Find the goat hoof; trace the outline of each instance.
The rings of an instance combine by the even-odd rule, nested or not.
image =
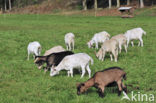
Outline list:
[[[119,91],[118,94],[119,97],[121,95],[121,91]]]
[[[127,92],[127,88],[124,88],[123,90],[126,94]]]
[[[99,97],[103,98],[106,97],[102,94],[100,94]]]

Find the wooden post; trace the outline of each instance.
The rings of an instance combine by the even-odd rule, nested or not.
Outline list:
[[[111,8],[112,4],[112,0],[109,0],[109,8]]]
[[[86,0],[83,0],[83,9],[86,10],[87,10],[87,7]]]
[[[117,0],[117,7],[120,7],[120,0]]]

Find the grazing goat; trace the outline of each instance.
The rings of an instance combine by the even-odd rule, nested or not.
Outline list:
[[[101,43],[106,42],[104,41],[109,40],[110,36],[106,31],[102,31],[104,32],[101,32],[94,34],[93,38],[87,43],[87,44],[90,49],[93,45],[95,42],[96,49],[98,49],[98,44]]]
[[[28,54],[27,60],[29,60],[29,55],[32,54],[35,56],[33,57],[38,56],[39,56],[41,52],[41,46],[39,42],[35,41],[34,42],[30,42],[27,48]]]
[[[105,55],[107,52],[110,53],[111,61],[113,61],[112,54],[113,54],[115,61],[116,62],[117,62],[118,54],[118,49],[119,45],[118,41],[114,39],[110,39],[110,40],[105,41],[102,46],[98,52],[97,54],[96,52],[96,57],[100,59],[98,60],[102,60],[103,61],[105,57]]]
[[[37,65],[40,70],[42,66],[45,62],[47,65],[45,69],[45,73],[48,69],[49,71],[52,66],[57,66],[62,60],[65,56],[75,54],[73,52],[69,51],[64,51],[62,52],[53,53],[47,56],[36,56],[36,58],[34,62],[36,65],[37,63]]]
[[[127,48],[130,41],[131,41],[131,45],[134,46],[134,44],[133,44],[133,40],[139,40],[138,46],[140,46],[140,43],[143,48],[143,40],[142,40],[142,36],[143,34],[146,35],[146,32],[142,28],[134,28],[134,29],[129,30],[124,34],[126,37],[127,38]],[[131,41],[132,40],[132,41]]]
[[[74,50],[74,39],[75,37],[73,33],[67,33],[65,36],[65,42],[67,50]]]
[[[125,90],[123,91],[127,92],[127,88],[126,87],[123,83],[122,80],[125,79],[126,79],[126,74],[121,68],[117,67],[110,67],[112,68],[104,69],[106,70],[96,72],[93,77],[86,81],[87,82],[82,83],[78,83],[77,86],[77,94],[80,95],[82,93],[86,92],[90,87],[94,87],[98,89],[98,92],[100,97],[104,97],[104,91],[105,87],[107,87],[108,85],[108,87],[112,84],[116,83],[117,84],[119,89],[118,96],[120,96],[122,90]]]
[[[56,46],[48,50],[44,53],[44,57],[45,56],[49,55],[53,53],[65,51],[65,49],[61,46]]]
[[[119,51],[121,54],[122,46],[123,44],[124,46],[124,47],[127,54],[127,46],[126,42],[127,44],[126,40],[127,41],[125,36],[122,34],[118,34],[120,35],[116,35],[111,38],[112,39],[116,39],[118,41],[119,45]]]
[[[58,66],[53,69],[51,69],[50,76],[53,76],[60,73],[58,72],[64,69],[68,71],[68,77],[70,74],[72,78],[73,76],[73,69],[74,69],[78,68],[77,69],[81,68],[82,69],[82,73],[81,78],[84,76],[85,72],[85,67],[87,70],[90,78],[91,74],[91,71],[89,67],[89,63],[90,61],[92,65],[93,64],[93,60],[88,54],[84,53],[79,53],[75,54],[72,55],[68,56],[67,56],[62,60]]]

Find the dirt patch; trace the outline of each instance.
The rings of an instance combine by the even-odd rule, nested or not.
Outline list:
[[[112,8],[114,9],[107,9],[101,10],[97,12],[97,16],[120,16],[121,14],[118,10],[117,8]]]

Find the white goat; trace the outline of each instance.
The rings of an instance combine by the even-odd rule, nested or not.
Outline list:
[[[98,57],[100,61],[101,59],[103,62],[106,53],[108,53],[106,52],[110,53],[111,61],[113,61],[112,55],[112,53],[115,59],[115,62],[117,62],[118,54],[118,49],[119,45],[118,41],[114,39],[110,39],[110,40],[105,41],[102,46],[98,52],[97,54],[96,52],[96,57]]]
[[[44,53],[44,56],[46,56],[53,53],[65,51],[65,49],[61,46],[54,46],[54,47],[48,50]]]
[[[109,40],[110,36],[106,31],[102,31],[104,32],[101,32],[94,34],[93,38],[92,38],[87,44],[90,49],[93,45],[95,42],[96,49],[98,49],[98,43],[102,43],[106,41],[107,40]]]
[[[134,46],[134,44],[133,44],[133,40],[139,40],[138,46],[140,46],[140,43],[143,48],[143,40],[142,40],[142,36],[143,34],[146,35],[146,32],[142,28],[134,28],[134,29],[129,30],[124,34],[126,37],[127,38],[127,48],[130,41],[131,41],[131,45]],[[131,41],[132,40],[132,41]]]
[[[60,63],[57,67],[52,67],[51,69],[50,76],[53,76],[60,73],[58,72],[64,69],[68,71],[68,77],[71,73],[71,77],[73,77],[73,69],[74,69],[78,68],[77,69],[81,68],[82,69],[82,73],[81,78],[84,76],[85,72],[85,68],[87,69],[89,76],[90,79],[91,75],[91,71],[89,67],[89,63],[90,61],[92,65],[93,64],[93,60],[88,54],[84,53],[76,53],[78,54],[69,55],[71,56],[66,56]],[[52,69],[53,68],[55,69]]]
[[[64,40],[65,38],[65,42],[67,50],[74,50],[74,39],[75,37],[73,33],[68,33],[66,34]],[[71,46],[72,44],[72,48]]]
[[[121,54],[122,46],[123,44],[126,52],[127,54],[127,41],[126,37],[122,34],[118,34],[120,35],[116,35],[111,38],[112,39],[116,39],[118,41],[119,45],[119,51]]]
[[[29,60],[29,55],[32,54],[35,56],[39,56],[41,52],[41,46],[39,42],[35,41],[34,42],[30,42],[27,48],[28,54],[27,60]]]

